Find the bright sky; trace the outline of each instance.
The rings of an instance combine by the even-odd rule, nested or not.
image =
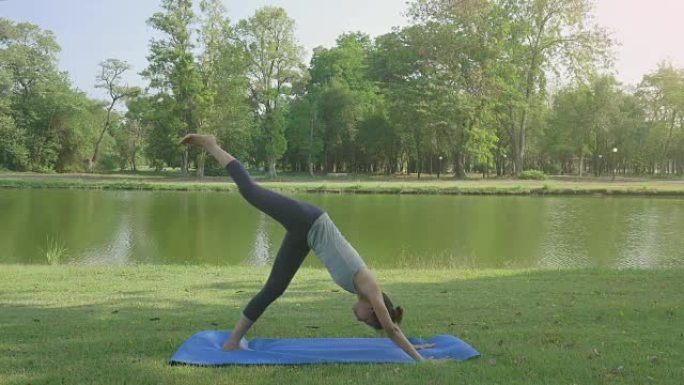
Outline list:
[[[99,63],[109,57],[127,61],[134,67],[128,77],[129,85],[145,85],[137,74],[147,66],[148,44],[153,32],[145,22],[158,8],[158,0],[6,0],[0,2],[0,16],[16,21],[27,21],[54,32],[61,47],[60,68],[67,71],[75,85],[95,97],[103,97],[103,93],[93,88]],[[596,0],[596,22],[609,30],[621,45],[616,48],[618,79],[627,84],[637,84],[643,75],[654,70],[660,61],[669,60],[677,66],[684,67],[684,46],[681,42],[684,32],[684,0]],[[333,45],[337,36],[346,31],[360,31],[375,36],[391,31],[392,27],[408,24],[403,15],[406,9],[405,0],[223,0],[232,22],[251,16],[257,8],[266,5],[282,6],[296,23],[296,35],[309,54],[313,48],[320,45],[328,47]]]

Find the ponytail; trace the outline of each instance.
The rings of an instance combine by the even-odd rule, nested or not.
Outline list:
[[[386,293],[382,292],[383,298],[384,303],[389,313],[391,320],[396,324],[400,324],[403,318],[404,310],[402,307],[398,306],[395,308],[390,298]],[[368,324],[372,327],[377,330],[381,330],[383,329],[382,325],[376,315],[374,311]]]

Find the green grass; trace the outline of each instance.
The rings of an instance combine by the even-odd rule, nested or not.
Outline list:
[[[613,182],[608,178],[557,179],[541,181],[532,180],[498,179],[485,180],[479,179],[464,180],[425,178],[419,180],[414,177],[371,177],[331,179],[286,176],[275,181],[256,176],[259,181],[269,188],[276,190],[295,193],[341,193],[364,194],[438,194],[461,195],[581,195],[592,194],[615,195],[684,196],[684,180],[678,179],[667,180],[649,179],[619,179]],[[227,177],[208,177],[201,180],[176,176],[112,174],[62,174],[0,173],[0,188],[50,188],[73,189],[130,190],[141,190],[218,191],[228,191],[236,189]]]
[[[481,352],[483,357],[466,362],[432,362],[402,365],[353,365],[203,368],[167,366],[167,360],[183,340],[199,330],[231,328],[245,303],[267,277],[267,268],[190,266],[84,267],[66,266],[10,266],[0,268],[0,384],[394,384],[679,384],[684,381],[683,270],[478,271],[456,270],[385,270],[376,272],[386,291],[407,311],[403,328],[407,335],[424,337],[447,333],[458,335]],[[376,332],[355,321],[350,309],[354,297],[338,291],[324,270],[302,269],[286,294],[265,313],[248,337],[374,337]]]
[[[68,251],[63,241],[56,237],[52,237],[48,236],[46,239],[46,248],[42,250],[45,254],[46,260],[50,265],[56,265],[62,263],[66,258]]]

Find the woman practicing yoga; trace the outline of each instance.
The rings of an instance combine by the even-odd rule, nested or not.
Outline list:
[[[382,292],[375,278],[356,251],[343,236],[325,212],[318,207],[286,197],[264,188],[254,183],[240,162],[218,146],[214,137],[209,135],[188,134],[180,143],[202,147],[217,160],[228,172],[237,185],[240,193],[248,202],[280,223],[287,231],[276,257],[269,277],[263,288],[246,306],[228,341],[224,344],[223,349],[227,351],[240,349],[240,341],[269,305],[283,293],[311,249],[326,266],[335,282],[350,293],[357,294],[358,298],[352,309],[357,319],[378,330],[384,330],[392,341],[415,360],[423,360],[416,349],[425,348],[430,346],[413,346],[406,338],[398,325],[402,318],[403,312],[402,308],[393,306],[388,296]]]

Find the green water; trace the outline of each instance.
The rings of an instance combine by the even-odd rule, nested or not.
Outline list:
[[[371,267],[432,267],[449,266],[463,268],[565,268],[588,267],[642,268],[684,267],[684,199],[591,197],[494,197],[362,195],[296,195],[325,209]],[[88,264],[171,264],[264,265],[272,261],[283,235],[279,225],[250,206],[234,193],[184,192],[118,192],[75,190],[0,190],[0,264],[48,264],[47,256],[51,251],[61,263]],[[312,253],[306,265],[321,266]]]

